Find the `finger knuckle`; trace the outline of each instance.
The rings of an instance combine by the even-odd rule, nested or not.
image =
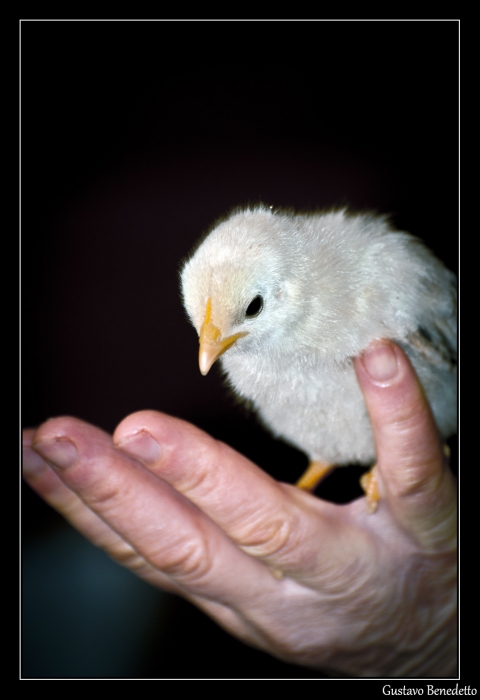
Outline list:
[[[213,558],[205,541],[184,540],[180,542],[172,542],[168,548],[164,549],[159,556],[155,557],[155,563],[164,573],[170,576],[180,583],[191,584],[200,582],[208,578],[213,566]]]
[[[259,558],[267,558],[284,554],[290,549],[295,549],[295,518],[290,514],[280,514],[279,516],[255,522],[248,525],[247,532],[243,534],[241,539],[242,543],[241,547],[243,551],[252,556]]]

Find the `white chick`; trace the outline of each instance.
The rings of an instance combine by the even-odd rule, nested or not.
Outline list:
[[[312,489],[333,466],[354,463],[374,464],[375,451],[370,421],[351,361],[375,339],[389,338],[405,349],[425,390],[443,439],[456,432],[456,278],[417,237],[392,230],[386,218],[367,214],[350,216],[345,210],[298,215],[261,206],[236,211],[212,230],[182,267],[181,282],[184,306],[200,338],[199,366],[204,376],[218,357],[236,394],[252,403],[264,423],[275,433],[307,454],[312,465],[297,485]],[[368,510],[375,511],[378,492],[374,470],[362,483],[366,491]]]

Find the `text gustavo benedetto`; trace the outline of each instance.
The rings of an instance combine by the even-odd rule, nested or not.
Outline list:
[[[384,695],[467,695],[477,695],[477,688],[469,686],[459,686],[458,682],[455,687],[436,687],[433,685],[427,685],[425,690],[423,687],[411,688],[405,686],[401,687],[393,687],[387,684],[383,686],[382,691]]]

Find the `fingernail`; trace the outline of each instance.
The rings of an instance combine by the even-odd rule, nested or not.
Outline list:
[[[125,437],[117,446],[118,447],[133,457],[144,463],[154,463],[161,457],[161,448],[158,443],[147,430],[143,429],[133,434]]]
[[[387,383],[392,381],[397,375],[399,367],[394,347],[392,344],[383,343],[373,347],[365,352],[362,357],[362,361],[365,369],[372,380],[378,383]]]
[[[38,441],[32,444],[33,449],[37,452],[47,461],[53,466],[59,468],[67,468],[73,466],[78,461],[78,452],[76,447],[72,441],[65,437],[57,437],[52,439]]]
[[[25,476],[33,477],[38,476],[48,469],[44,459],[33,449],[27,445],[23,445],[23,472]]]

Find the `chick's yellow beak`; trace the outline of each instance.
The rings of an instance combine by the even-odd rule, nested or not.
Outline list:
[[[230,347],[235,343],[237,339],[248,334],[247,332],[240,332],[227,337],[223,338],[220,330],[215,326],[211,320],[211,299],[208,297],[206,308],[205,320],[200,332],[199,341],[200,345],[199,352],[199,364],[200,372],[205,376],[208,372],[216,360]]]

